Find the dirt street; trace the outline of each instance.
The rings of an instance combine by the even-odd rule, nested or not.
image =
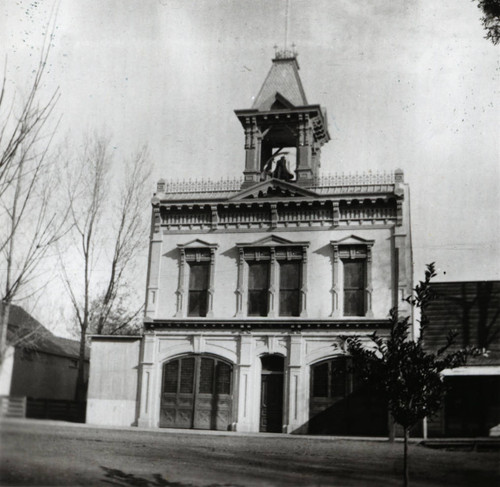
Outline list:
[[[16,485],[62,485],[102,485],[150,487],[281,486],[401,486],[402,445],[383,442],[325,439],[292,436],[182,433],[177,430],[152,431],[100,429],[62,423],[45,423],[41,421],[6,421],[0,424],[1,457],[0,468],[0,482],[1,486]],[[429,449],[414,444],[410,446],[411,486],[498,486],[500,477],[499,452],[456,452]]]

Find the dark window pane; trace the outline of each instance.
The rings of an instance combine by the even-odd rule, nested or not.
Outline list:
[[[328,363],[324,363],[319,365],[314,366],[313,371],[313,397],[328,397]]]
[[[365,289],[366,285],[365,278],[366,273],[365,260],[359,259],[355,260],[343,260],[344,278],[344,316],[364,316],[365,312]]]
[[[280,290],[280,305],[279,312],[280,316],[300,316],[300,292],[297,290]]]
[[[180,379],[181,377],[180,392],[183,393],[193,393],[194,371],[195,360],[193,356],[190,358],[185,358],[181,360],[181,370]]]
[[[217,394],[230,394],[231,388],[231,370],[232,370],[231,366],[222,362],[218,362],[217,366],[216,389]]]
[[[268,290],[260,291],[253,291],[249,290],[248,295],[248,315],[253,316],[267,316],[268,312]]]
[[[202,262],[200,263],[194,263],[190,264],[189,290],[188,305],[188,316],[200,316],[204,317],[207,313],[208,297],[207,288],[208,290],[210,262]]]
[[[269,264],[266,262],[250,262],[249,265],[249,273],[248,288],[253,290],[260,289],[258,290],[268,289],[269,285]]]
[[[197,316],[204,317],[207,315],[208,303],[208,291],[201,291],[189,290],[188,309],[188,316]]]
[[[281,262],[279,268],[280,266],[280,289],[293,290],[300,288],[300,270],[301,262],[295,261],[291,261],[287,262]]]
[[[365,312],[364,303],[364,294],[365,294],[363,290],[344,290],[344,316],[364,316]]]
[[[300,316],[300,270],[301,262],[289,262],[280,262],[280,305],[279,312],[280,316]]]
[[[248,314],[252,316],[267,316],[268,312],[268,300],[269,278],[269,264],[266,262],[249,262],[248,297]]]
[[[201,262],[199,263],[194,263],[190,264],[189,290],[204,290],[208,288],[208,284],[209,268],[210,262]]]
[[[213,394],[214,365],[214,360],[207,358],[201,358],[200,373],[199,392],[205,394]]]
[[[180,361],[176,360],[165,364],[164,369],[164,380],[163,393],[177,393],[178,377],[179,362]]]
[[[343,261],[344,273],[344,288],[357,288],[357,289],[365,287],[365,261],[360,259],[358,260],[347,260]]]

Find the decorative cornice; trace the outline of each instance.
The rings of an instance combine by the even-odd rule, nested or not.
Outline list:
[[[233,319],[227,320],[201,319],[185,319],[181,320],[177,319],[151,320],[144,323],[146,330],[176,329],[181,330],[199,329],[208,330],[240,330],[244,331],[273,329],[274,330],[288,330],[293,332],[323,330],[365,330],[386,329],[390,329],[390,321],[386,319],[366,319],[362,318],[354,320],[329,320],[321,319],[317,320],[311,319],[304,320],[299,318],[295,319],[264,319],[245,318],[237,320]]]

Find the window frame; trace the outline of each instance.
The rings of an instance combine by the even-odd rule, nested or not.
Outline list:
[[[256,242],[248,244],[237,244],[239,251],[237,297],[237,311],[236,316],[243,316],[267,318],[282,317],[302,317],[307,316],[307,250],[310,242],[292,242],[275,236],[271,236]],[[251,262],[269,261],[269,268],[268,311],[266,316],[257,315],[249,313],[249,268]],[[298,313],[284,315],[280,310],[280,262],[296,261],[301,263],[300,267],[299,286],[298,290],[300,298]]]
[[[201,318],[209,318],[213,317],[213,310],[215,267],[215,257],[218,244],[211,244],[199,240],[195,240],[186,244],[178,244],[179,254],[179,275],[178,286],[176,292],[177,297],[176,310],[176,317]],[[190,277],[192,264],[203,263],[208,263],[208,282],[206,292],[206,315],[194,315],[189,313]]]
[[[337,241],[330,241],[333,251],[333,264],[332,269],[333,275],[332,279],[333,283],[331,291],[332,295],[332,310],[331,317],[338,318],[342,317],[349,318],[360,318],[364,317],[369,318],[373,318],[372,301],[373,288],[372,281],[372,248],[374,244],[374,240],[366,240],[353,235]],[[364,285],[363,306],[364,312],[360,315],[346,315],[345,310],[344,267],[344,262],[351,260],[362,260],[364,263]]]

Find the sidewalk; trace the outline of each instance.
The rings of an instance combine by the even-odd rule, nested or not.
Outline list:
[[[269,438],[277,438],[295,440],[337,441],[342,440],[366,442],[388,442],[388,437],[335,436],[315,435],[301,435],[281,433],[260,433],[224,431],[193,429],[153,428],[149,428],[130,426],[99,425],[83,423],[76,423],[64,421],[26,418],[6,418],[4,417],[0,419],[0,424],[4,423],[24,425],[35,424],[42,426],[57,426],[71,428],[81,428],[93,430],[107,430],[137,432],[144,432],[162,435],[169,434],[198,435],[236,437],[257,437],[262,439]],[[423,441],[423,438],[409,438],[410,443],[419,443]],[[404,438],[396,438],[395,442],[402,442]],[[473,440],[475,439],[462,439],[462,441]]]

